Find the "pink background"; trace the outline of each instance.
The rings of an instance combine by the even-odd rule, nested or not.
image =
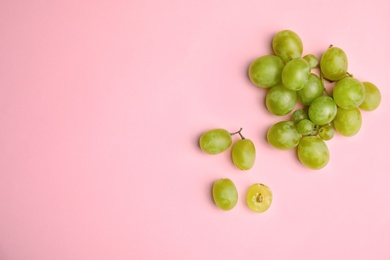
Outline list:
[[[389,110],[389,44],[390,6],[388,0],[356,1],[322,0],[268,1],[251,0],[147,1],[136,0],[92,1],[84,0],[46,1],[1,0],[0,7],[0,260],[176,259],[390,259],[390,237]],[[302,167],[293,151],[278,151],[268,146],[264,137],[269,126],[282,119],[269,115],[264,106],[265,91],[251,85],[246,75],[248,66],[253,59],[269,53],[272,36],[281,29],[295,30],[303,40],[304,52],[319,55],[331,44],[344,48],[349,58],[349,70],[356,78],[373,82],[382,90],[383,103],[376,111],[363,113],[363,126],[356,136],[349,138],[337,136],[328,143],[332,159],[324,170],[314,171]],[[217,126],[233,132],[243,126],[243,134],[254,141],[258,152],[255,167],[246,173],[235,169],[227,153],[212,156],[202,153],[197,145],[199,134]],[[230,178],[235,182],[240,196],[238,204],[232,211],[223,212],[214,205],[211,196],[211,185],[217,178]],[[245,194],[248,187],[258,181],[272,188],[274,199],[271,208],[263,214],[254,214],[245,205]]]

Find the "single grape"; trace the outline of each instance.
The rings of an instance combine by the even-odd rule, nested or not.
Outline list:
[[[298,109],[294,111],[292,115],[292,120],[294,123],[298,123],[300,121],[304,119],[308,119],[308,115],[306,110],[304,109]]]
[[[303,137],[298,146],[298,157],[302,164],[312,169],[320,169],[326,166],[330,158],[329,151],[325,142],[316,136],[307,136]]]
[[[360,108],[366,111],[372,111],[374,110],[380,105],[381,101],[381,93],[379,89],[372,83],[368,82],[363,82],[363,84],[365,88],[365,98],[363,102],[360,106]]]
[[[326,126],[321,126],[318,132],[319,137],[323,140],[331,140],[334,136],[334,128],[330,125],[324,125]]]
[[[307,61],[301,58],[297,58],[288,62],[285,66],[282,72],[282,82],[285,87],[292,90],[297,91],[303,88],[307,82],[310,74],[311,69],[310,66]]]
[[[272,200],[272,193],[270,189],[270,188],[263,184],[258,183],[251,185],[248,190],[247,195],[247,204],[250,209],[255,212],[260,213],[264,212],[265,211],[271,206]]]
[[[297,125],[296,126],[298,133],[302,134],[303,135],[308,135],[312,133],[314,129],[314,123],[308,119],[304,119],[300,121],[299,121]]]
[[[242,139],[237,141],[233,144],[232,151],[232,158],[234,165],[238,168],[242,170],[248,170],[252,168],[255,162],[256,156],[256,151],[255,147],[253,143],[250,139]]]
[[[268,92],[266,96],[266,106],[269,111],[273,114],[278,116],[282,116],[287,114],[291,112],[295,106],[297,102],[297,99],[296,92],[286,88],[282,85],[278,85],[273,87],[268,91]]]
[[[333,92],[333,96],[334,100],[338,106],[344,109],[349,109],[360,106],[363,102],[365,98],[365,87],[362,82],[354,78],[350,77],[345,77],[336,83]]]
[[[281,58],[277,56],[273,55],[266,55],[256,59],[256,60],[251,63],[248,74],[251,81],[254,85],[263,88],[269,88],[281,83],[281,79],[282,71],[285,65]]]
[[[200,148],[205,152],[209,154],[217,154],[221,153],[225,151],[230,147],[232,143],[232,139],[230,134],[227,130],[223,129],[214,129],[208,131],[201,135],[199,142]]]
[[[346,109],[338,108],[337,114],[333,121],[336,131],[345,136],[352,136],[356,134],[357,134],[361,127],[362,123],[362,119],[361,114],[358,108]]]
[[[275,54],[281,58],[286,63],[292,59],[301,57],[303,50],[303,45],[301,40],[299,36],[294,32],[290,30],[285,30],[278,32],[274,37],[272,42],[272,46]]]
[[[237,203],[238,199],[238,193],[235,185],[230,179],[226,178],[224,179],[220,179],[215,181],[212,188],[213,198],[216,205],[221,209],[226,211],[229,210],[233,209]]]
[[[290,121],[282,121],[275,124],[268,130],[267,135],[267,140],[269,144],[275,148],[282,150],[286,150],[294,148],[297,146],[302,137],[302,135],[298,133],[298,132],[294,123]]]
[[[303,59],[304,59],[308,62],[311,68],[317,68],[319,64],[318,58],[314,55],[312,54],[308,54],[303,57]]]
[[[305,105],[309,105],[318,97],[322,96],[324,92],[324,88],[323,84],[318,76],[312,73],[309,76],[307,83],[305,84],[303,88],[297,91],[297,97],[300,102]]]
[[[341,49],[337,47],[329,47],[322,56],[320,62],[320,68],[322,73],[324,77],[325,78],[332,81],[336,81],[341,79],[346,75],[348,67],[348,62],[347,57],[344,51]]]
[[[328,96],[323,96],[316,98],[311,104],[308,113],[310,119],[314,124],[319,125],[325,125],[329,123],[333,120],[336,115],[337,111],[337,107],[336,104],[333,99]]]

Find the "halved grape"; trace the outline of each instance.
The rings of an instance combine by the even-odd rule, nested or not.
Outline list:
[[[278,116],[282,116],[287,114],[292,111],[296,104],[297,100],[296,92],[286,88],[282,85],[279,85],[272,87],[268,92],[266,96],[266,106],[269,111],[273,114]]]
[[[360,106],[363,102],[365,98],[365,87],[362,82],[354,78],[350,77],[345,77],[336,83],[333,92],[333,96],[334,100],[338,106],[344,109],[349,109]]]
[[[334,127],[338,133],[339,132],[341,135],[348,136],[352,136],[356,134],[357,134],[361,127],[362,123],[362,119],[361,114],[358,108],[346,109],[338,108],[337,114],[335,118],[334,119]]]
[[[344,51],[341,49],[337,47],[329,47],[322,56],[320,61],[320,65],[321,71],[324,77],[324,78],[328,79],[332,81],[336,81],[341,79],[346,75],[348,67],[348,62],[347,57]]]
[[[336,115],[337,111],[337,107],[336,104],[333,99],[328,96],[323,96],[316,98],[311,104],[308,113],[310,119],[314,124],[319,125],[325,125],[329,123],[333,120]]]
[[[277,56],[273,55],[266,55],[261,57],[260,57],[251,63],[248,74],[251,81],[254,85],[263,88],[269,88],[281,83],[281,79],[282,71],[285,65],[281,58]]]
[[[307,61],[302,58],[298,58],[290,61],[286,64],[282,72],[282,82],[285,87],[292,90],[297,91],[303,88],[307,82],[310,74],[311,69],[310,66]]]
[[[235,185],[230,179],[226,178],[224,179],[216,180],[213,185],[212,191],[215,204],[221,209],[226,211],[229,210],[233,209],[237,203],[238,199],[238,193]]]
[[[312,169],[320,169],[326,166],[330,158],[329,151],[325,142],[316,136],[307,136],[303,137],[298,146],[298,157],[302,164]]]
[[[233,144],[232,151],[232,158],[234,165],[238,168],[242,170],[248,170],[252,168],[255,162],[256,156],[256,151],[255,147],[253,143],[250,139],[240,139]]]
[[[275,54],[280,57],[281,57],[284,62],[287,62],[295,58],[297,58],[301,57],[303,50],[303,46],[302,41],[298,35],[294,32],[290,30],[285,30],[278,32],[274,37],[272,42],[272,46]]]
[[[247,204],[250,209],[255,212],[260,213],[264,212],[265,211],[271,206],[272,200],[272,193],[270,189],[270,188],[263,184],[257,183],[250,186],[250,187],[247,194]]]
[[[360,108],[366,111],[372,111],[374,110],[380,105],[381,101],[381,95],[380,91],[373,83],[369,82],[363,82],[363,84],[365,87],[365,99],[361,105],[360,104]]]
[[[275,124],[268,130],[267,135],[267,139],[269,144],[277,149],[286,150],[294,148],[297,146],[302,137],[302,135],[298,133],[298,132],[294,123],[290,121],[282,121]]]
[[[302,104],[306,105],[310,105],[316,98],[322,96],[324,92],[324,88],[323,84],[318,76],[312,73],[309,76],[307,83],[305,84],[303,88],[297,91],[297,96],[298,100],[302,102]]]
[[[226,150],[230,147],[232,143],[232,139],[230,134],[227,130],[223,129],[213,129],[208,131],[201,135],[199,142],[200,148],[205,152],[209,154],[217,154],[221,153]]]

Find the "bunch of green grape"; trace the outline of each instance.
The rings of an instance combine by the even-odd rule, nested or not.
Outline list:
[[[285,150],[297,148],[298,157],[302,164],[312,169],[320,169],[326,166],[330,157],[328,148],[325,142],[333,138],[335,131],[344,136],[352,136],[358,133],[362,124],[362,118],[360,110],[370,111],[375,110],[381,103],[381,94],[379,90],[373,83],[360,81],[348,72],[348,60],[346,54],[341,48],[331,46],[322,54],[320,61],[314,54],[308,54],[302,57],[303,47],[301,38],[294,32],[290,30],[284,30],[275,34],[272,41],[273,54],[261,56],[252,62],[248,72],[250,80],[254,85],[268,90],[265,100],[266,107],[271,114],[278,116],[284,116],[292,112],[291,120],[280,121],[270,127],[267,133],[268,144],[278,149]],[[334,85],[332,96],[325,86],[325,80]],[[298,103],[302,104],[302,108],[293,111]]]
[[[244,137],[241,132],[242,128],[239,131],[231,133],[224,129],[219,128],[207,131],[200,136],[199,143],[201,150],[209,154],[219,154],[228,150],[232,145],[231,154],[232,162],[239,170],[250,170],[254,165],[256,157],[256,150],[254,144],[251,140]],[[229,178],[224,178],[215,181],[213,185],[212,191],[214,203],[221,209],[226,211],[234,208],[238,200],[238,193],[235,184]],[[272,192],[265,184],[255,183],[247,190],[247,205],[252,211],[260,213],[265,211],[270,207],[272,200]],[[237,134],[242,138],[233,144],[232,136]]]

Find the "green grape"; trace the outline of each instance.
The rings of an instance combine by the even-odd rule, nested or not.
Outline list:
[[[215,181],[212,188],[213,198],[216,205],[221,209],[226,211],[229,210],[233,209],[237,203],[238,199],[238,193],[235,185],[230,179],[226,178],[224,179],[220,179]]]
[[[234,165],[238,168],[242,170],[248,170],[252,168],[255,162],[256,154],[256,150],[254,145],[252,141],[248,139],[242,139],[237,141],[233,144],[232,151],[232,158]]]
[[[313,122],[308,119],[304,119],[300,121],[299,121],[297,125],[296,126],[298,133],[302,134],[303,135],[308,135],[312,133],[314,129],[315,124],[314,126]]]
[[[294,123],[290,121],[282,121],[275,124],[268,130],[267,135],[267,140],[269,144],[275,148],[282,150],[286,150],[294,148],[297,146],[302,137],[302,135],[298,133],[298,132]]]
[[[232,143],[232,139],[230,133],[227,131],[223,129],[214,129],[208,131],[201,135],[199,142],[200,148],[205,152],[209,154],[217,154],[221,153],[225,151],[230,147]]]
[[[363,82],[363,84],[365,87],[365,99],[361,105],[360,104],[360,108],[366,111],[372,111],[376,109],[380,104],[381,100],[381,93],[379,89],[373,84],[369,82]]]
[[[304,119],[308,119],[308,115],[306,110],[304,109],[298,109],[294,111],[292,115],[292,120],[294,123],[298,123],[300,121]]]
[[[333,99],[328,96],[323,96],[316,98],[311,104],[308,113],[310,119],[314,124],[319,125],[325,125],[329,123],[333,120],[336,115],[337,111],[337,107],[336,104]]]
[[[333,121],[336,131],[345,136],[352,136],[356,134],[357,134],[361,127],[362,123],[362,119],[361,114],[358,108],[347,109],[338,108],[337,114]]]
[[[334,100],[338,106],[344,109],[349,109],[360,106],[363,102],[365,98],[365,87],[362,82],[354,78],[350,77],[345,77],[336,83],[333,92],[333,96]]]
[[[305,105],[309,105],[318,97],[322,96],[324,92],[324,88],[323,84],[318,76],[312,73],[309,76],[307,83],[305,84],[303,88],[297,91],[297,97],[300,102]]]
[[[348,62],[347,57],[344,51],[341,49],[337,47],[329,47],[322,56],[320,61],[320,65],[321,71],[324,77],[325,78],[332,81],[336,81],[341,79],[346,75],[348,67]]]
[[[285,30],[278,32],[274,37],[272,42],[272,46],[275,54],[281,58],[286,63],[292,59],[301,57],[303,50],[303,45],[301,40],[299,36],[294,32],[290,30]]]
[[[297,58],[290,61],[286,64],[282,72],[282,79],[283,85],[287,88],[292,90],[297,91],[303,88],[307,82],[310,74],[311,69],[310,66],[307,61],[301,58]]]
[[[285,65],[281,58],[277,56],[273,55],[266,55],[261,57],[260,57],[251,63],[248,73],[251,81],[254,85],[263,88],[269,88],[281,83],[281,79],[282,71]]]
[[[319,64],[318,58],[314,55],[312,54],[308,54],[303,57],[303,59],[304,59],[308,62],[311,68],[317,68]]]
[[[248,190],[247,195],[247,204],[250,209],[255,212],[260,213],[264,212],[265,211],[271,206],[272,200],[272,193],[270,189],[270,188],[263,184],[258,183],[251,185]]]
[[[330,125],[324,125],[326,126],[321,126],[318,132],[319,137],[323,140],[331,140],[334,136],[334,128]]]
[[[295,106],[297,102],[297,99],[296,92],[286,88],[282,85],[278,85],[273,87],[268,91],[268,92],[266,96],[266,106],[269,111],[273,114],[278,116],[282,116],[287,114],[292,111]]]
[[[312,169],[320,169],[324,167],[328,162],[330,157],[328,148],[324,141],[317,136],[307,136],[303,137],[298,146],[298,157],[302,164]]]

